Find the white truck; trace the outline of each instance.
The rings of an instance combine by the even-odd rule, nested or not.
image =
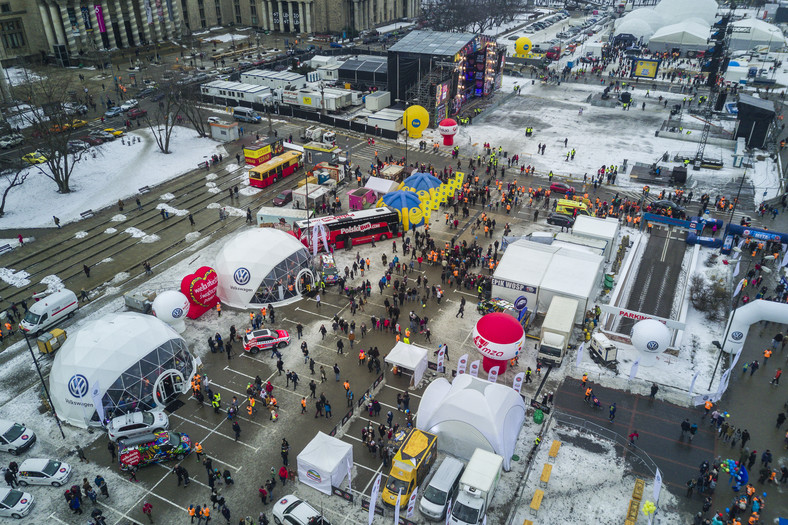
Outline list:
[[[325,143],[326,144],[332,144],[336,140],[336,136],[334,132],[322,128],[318,126],[309,126],[304,132],[301,138],[306,142],[312,141]]]
[[[460,480],[460,486],[457,498],[453,505],[449,519],[447,523],[462,525],[477,525],[483,523],[489,506],[502,474],[503,458],[491,452],[476,448]]]
[[[541,327],[540,344],[537,359],[544,363],[550,364],[554,366],[560,366],[565,355],[571,335],[578,306],[577,300],[563,297],[554,296]]]

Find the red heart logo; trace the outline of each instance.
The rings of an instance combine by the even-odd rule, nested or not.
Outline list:
[[[192,319],[196,319],[215,305],[217,301],[218,275],[214,269],[206,266],[200,268],[194,273],[184,277],[181,284],[181,292],[187,296],[191,305],[189,310],[188,317]]]

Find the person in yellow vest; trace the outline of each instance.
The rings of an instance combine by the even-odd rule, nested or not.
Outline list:
[[[409,338],[408,337],[404,337],[403,340],[404,343],[406,344],[410,344]]]
[[[198,442],[196,442],[194,446],[194,449],[197,459],[198,462],[201,461],[201,456],[203,453],[203,449],[202,445]]]
[[[250,320],[250,324],[254,325],[254,313],[252,312],[249,313]]]
[[[250,397],[248,400],[247,411],[248,415],[250,418],[254,415],[256,402],[254,398]]]

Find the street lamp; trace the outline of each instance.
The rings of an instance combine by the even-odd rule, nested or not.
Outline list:
[[[61,423],[57,415],[48,390],[42,373],[32,347],[28,338],[27,332],[24,332],[23,336],[29,350],[39,377],[51,410],[59,430],[63,439],[67,439],[62,428]]]

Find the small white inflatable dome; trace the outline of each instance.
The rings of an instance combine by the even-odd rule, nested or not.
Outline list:
[[[653,9],[659,14],[663,16],[666,24],[677,23],[695,17],[703,19],[706,24],[710,26],[715,22],[718,6],[716,0],[663,0]]]
[[[615,35],[624,34],[630,34],[639,39],[642,39],[646,41],[654,34],[655,30],[647,21],[640,19],[626,20],[615,29]]]
[[[626,33],[626,31],[620,31],[619,28],[622,24],[626,24],[635,21],[642,21],[647,23],[651,28],[653,32],[666,24],[663,16],[652,8],[640,8],[632,11],[615,22],[615,34]]]
[[[290,302],[299,298],[304,285],[314,282],[310,268],[310,258],[306,247],[292,235],[274,228],[257,228],[244,231],[236,235],[226,243],[217,257],[215,267],[218,277],[218,287],[217,294],[223,304],[242,309],[251,308],[258,308],[262,305]]]
[[[105,419],[138,410],[161,409],[176,399],[178,395],[189,390],[189,383],[194,371],[194,364],[185,340],[169,326],[154,316],[128,312],[108,315],[87,323],[69,337],[55,356],[49,380],[50,391],[54,407],[61,420],[78,427],[101,424],[93,400],[98,399],[105,412]]]

